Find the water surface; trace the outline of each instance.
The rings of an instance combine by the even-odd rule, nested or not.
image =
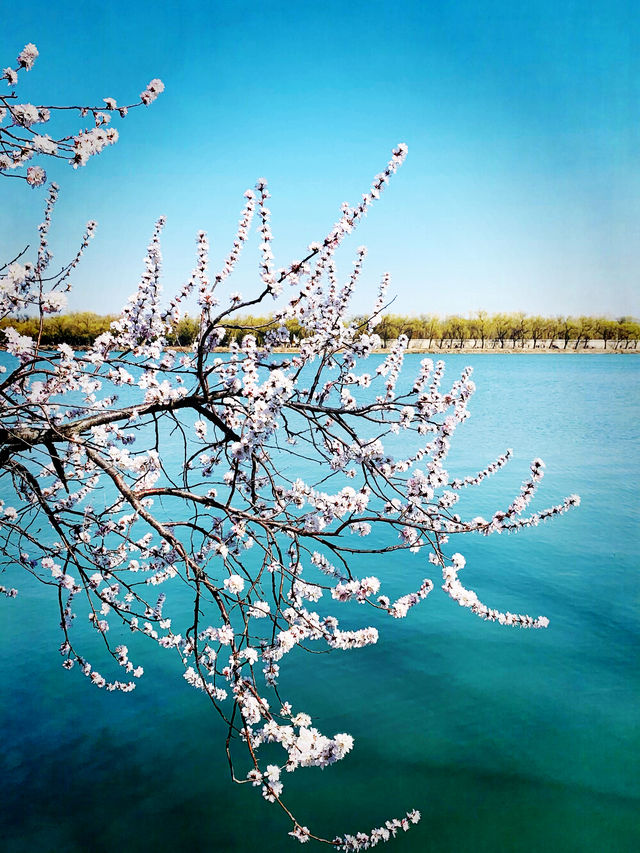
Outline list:
[[[304,769],[288,779],[289,804],[302,822],[324,835],[366,830],[415,806],[424,820],[386,850],[446,853],[501,851],[624,853],[640,849],[638,754],[638,655],[640,632],[638,589],[638,416],[640,412],[640,360],[632,356],[509,356],[483,354],[446,357],[448,378],[472,363],[478,390],[471,404],[472,417],[456,432],[448,468],[454,475],[473,473],[511,446],[516,455],[506,469],[467,495],[463,507],[473,517],[508,505],[537,455],[546,460],[546,475],[534,508],[540,509],[577,491],[582,507],[538,528],[510,536],[459,539],[454,546],[468,558],[463,580],[490,606],[550,617],[547,631],[522,631],[485,623],[447,598],[437,589],[404,620],[372,620],[381,631],[379,645],[356,652],[293,658],[283,669],[281,692],[328,734],[346,730],[356,738],[355,751],[328,770]],[[0,663],[4,850],[9,853],[226,851],[272,853],[296,848],[280,810],[263,802],[257,791],[229,783],[221,726],[202,697],[184,683],[175,661],[149,643],[136,656],[147,672],[132,696],[93,690],[78,673],[60,669],[57,605],[49,590],[11,579],[21,592],[16,601],[0,601],[3,653]],[[430,571],[420,556],[405,556],[361,566],[382,579],[390,596],[413,590]],[[407,357],[407,375],[416,370],[421,356]]]

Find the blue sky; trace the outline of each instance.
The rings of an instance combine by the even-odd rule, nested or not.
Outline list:
[[[99,103],[108,96],[131,103],[152,77],[161,77],[167,89],[157,102],[117,122],[121,141],[77,171],[61,166],[49,171],[62,187],[51,243],[60,262],[72,252],[88,218],[99,220],[98,234],[76,276],[71,308],[117,312],[136,285],[145,248],[158,215],[169,218],[163,240],[166,292],[183,283],[193,265],[196,230],[209,232],[214,268],[228,251],[246,190],[261,175],[269,179],[276,263],[283,266],[330,229],[342,201],[356,201],[399,141],[409,144],[408,161],[340,255],[340,271],[347,276],[358,244],[370,247],[363,281],[352,308],[364,312],[373,302],[381,273],[392,272],[393,311],[404,313],[522,310],[528,313],[640,315],[640,231],[639,16],[631,0],[508,1],[336,2],[213,0],[209,2],[118,2],[73,6],[47,2],[16,5],[0,37],[0,66],[9,65],[26,42],[35,42],[41,54],[33,70],[21,75],[20,100],[38,103]],[[6,179],[0,183],[0,256],[4,258],[31,241],[40,216],[43,193]],[[250,293],[255,286],[258,258],[253,241],[228,289]],[[75,117],[66,128],[73,133],[81,126]]]

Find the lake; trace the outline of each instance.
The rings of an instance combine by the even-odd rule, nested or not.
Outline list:
[[[362,560],[362,570],[380,577],[385,592],[393,597],[416,589],[423,577],[432,576],[437,588],[402,621],[365,614],[381,632],[377,646],[320,656],[293,655],[282,664],[281,690],[297,710],[307,711],[325,734],[347,731],[355,737],[355,750],[332,768],[299,770],[285,789],[285,800],[302,822],[323,836],[369,829],[414,807],[422,812],[422,823],[384,848],[395,853],[509,851],[624,853],[640,849],[639,700],[639,455],[640,357],[607,355],[480,355],[446,356],[448,380],[470,363],[478,389],[470,405],[471,417],[455,434],[447,468],[453,475],[473,474],[511,446],[515,456],[506,468],[464,496],[462,516],[486,515],[508,505],[538,455],[548,467],[532,509],[541,509],[577,492],[582,506],[533,530],[486,538],[464,536],[453,543],[468,559],[462,579],[488,606],[550,618],[548,630],[527,631],[486,623],[448,599],[422,555]],[[0,660],[4,851],[74,853],[209,851],[274,853],[297,848],[281,810],[264,802],[256,789],[230,783],[224,751],[224,730],[203,696],[186,685],[177,662],[150,643],[136,656],[146,673],[133,695],[97,691],[75,670],[67,674],[60,666],[57,603],[48,590],[10,573],[1,583],[20,587],[17,600],[0,600],[3,652]],[[405,370],[413,375],[422,356],[410,355]]]

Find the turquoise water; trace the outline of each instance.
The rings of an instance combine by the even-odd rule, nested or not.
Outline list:
[[[577,491],[582,507],[534,530],[489,539],[465,537],[453,543],[468,558],[462,579],[490,606],[550,617],[547,631],[521,631],[483,622],[447,598],[437,589],[403,621],[366,619],[381,630],[377,647],[310,658],[299,655],[282,668],[281,692],[328,734],[349,731],[356,740],[354,752],[332,768],[300,770],[288,781],[288,804],[303,823],[324,836],[369,829],[414,807],[422,811],[423,821],[386,850],[461,853],[469,851],[623,852],[640,850],[638,750],[640,743],[638,703],[640,618],[638,596],[640,359],[633,356],[511,355],[448,356],[447,378],[472,363],[478,390],[471,404],[472,417],[455,434],[448,467],[454,475],[473,473],[511,446],[516,455],[507,468],[469,493],[464,504],[472,516],[508,505],[537,455],[548,465],[535,507],[541,509]],[[16,601],[0,601],[3,653],[0,664],[3,802],[3,849],[9,853],[104,851],[225,851],[273,853],[298,849],[280,810],[264,802],[255,790],[230,784],[224,752],[224,731],[203,698],[184,683],[174,660],[149,644],[135,656],[147,673],[133,695],[92,690],[77,672],[65,673],[60,666],[56,603],[46,589],[10,579],[21,591]],[[421,557],[363,563],[368,573],[379,575],[391,596],[413,590],[429,572]],[[420,357],[410,356],[406,373],[417,367]]]

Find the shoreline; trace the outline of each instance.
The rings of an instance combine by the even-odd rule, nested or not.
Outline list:
[[[434,348],[410,347],[405,351],[405,355],[415,354],[436,356],[443,355],[471,355],[475,354],[528,355],[640,355],[640,349],[611,349],[597,348],[577,349],[572,348],[562,349],[536,348],[537,349],[519,348],[515,349],[482,347],[446,348]],[[271,351],[280,354],[295,354],[300,352],[299,348],[288,348],[278,347]],[[372,354],[387,354],[391,353],[391,347],[384,347],[372,350]],[[192,351],[191,347],[170,346],[166,348],[173,351],[186,352]],[[229,347],[215,348],[214,352],[224,353],[229,352]]]
[[[556,348],[540,347],[532,348],[468,347],[431,347],[409,346],[404,355],[416,354],[436,356],[443,355],[471,355],[475,354],[530,355],[640,355],[640,348],[628,348],[618,349],[599,347],[577,348]],[[296,354],[300,352],[300,347],[277,347],[270,351],[280,354]],[[192,346],[169,345],[164,348],[168,351],[186,353],[194,351]],[[372,349],[371,354],[388,354],[392,351],[391,346]],[[209,352],[222,353],[229,353],[229,347],[215,347]],[[73,346],[74,352],[86,352],[91,348],[87,346]],[[57,345],[43,345],[42,349],[55,349]],[[0,351],[6,351],[5,347],[0,346]]]

